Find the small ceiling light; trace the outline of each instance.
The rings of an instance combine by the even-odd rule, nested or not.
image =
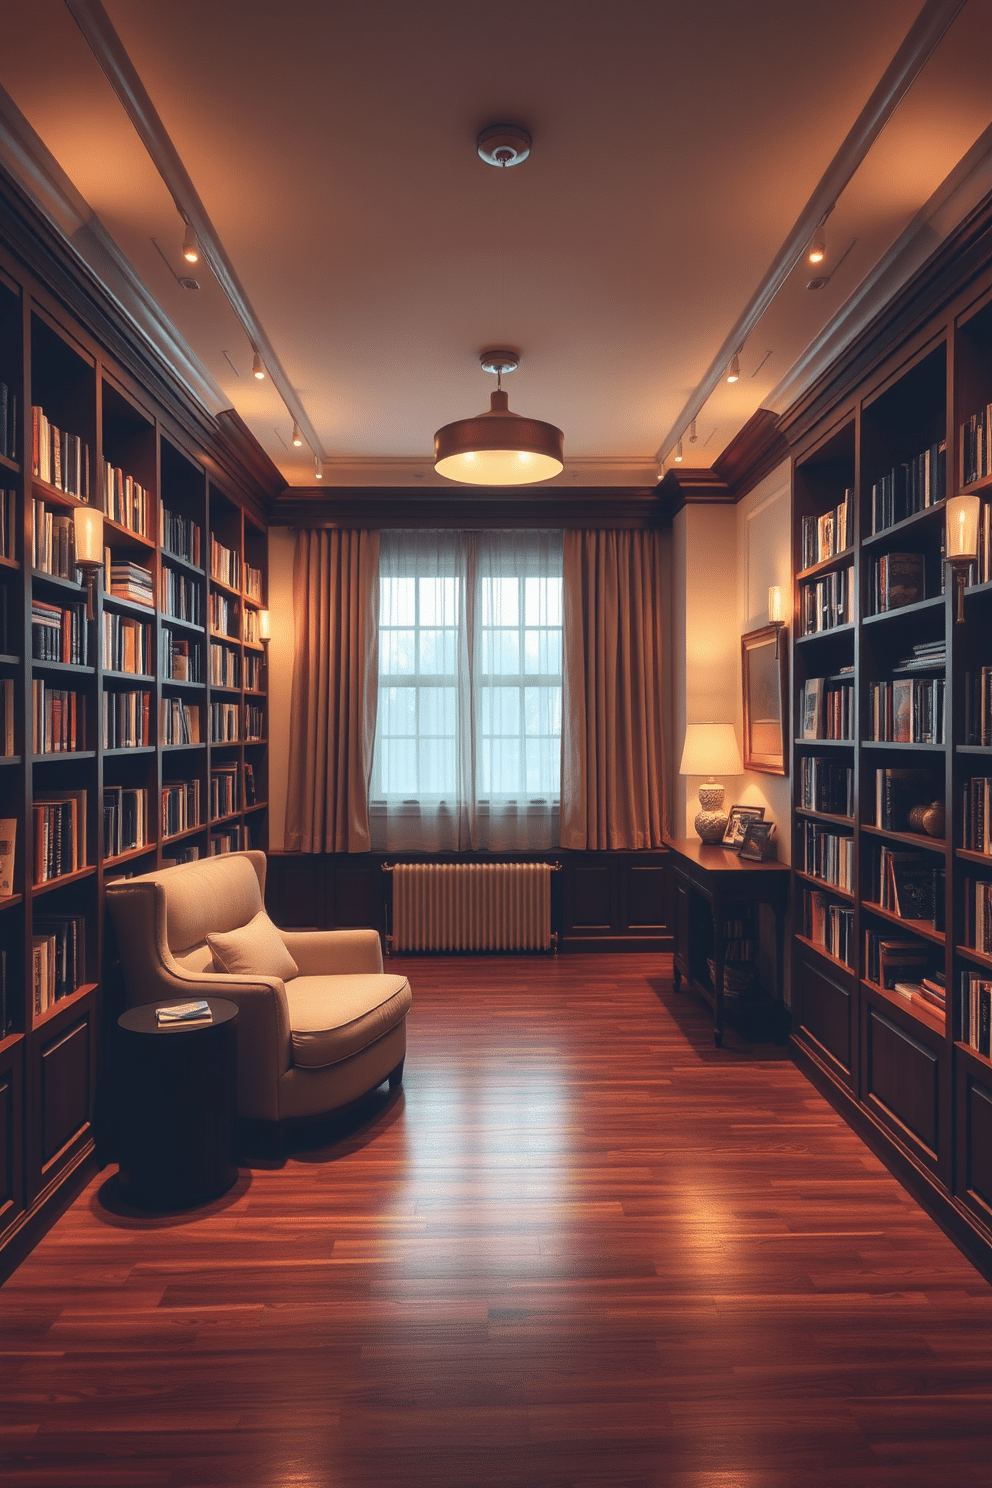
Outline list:
[[[689,442],[693,444],[697,442],[696,419],[693,417],[690,426]]]
[[[265,374],[265,370],[260,353],[256,350],[253,355],[252,370],[254,377],[259,380],[264,380]]]
[[[680,438],[677,443],[674,458],[675,462],[679,463],[683,461],[683,448],[682,441]]]
[[[519,366],[518,354],[505,351],[489,351],[480,356],[481,367],[497,376],[497,389],[492,393],[490,411],[445,425],[435,433],[435,470],[444,477],[463,483],[492,486],[508,486],[538,483],[559,474],[563,468],[563,433],[556,426],[517,415],[509,410],[507,395],[501,388],[501,376]]]
[[[499,168],[506,168],[520,164],[528,158],[533,143],[528,131],[518,124],[499,123],[490,126],[480,132],[477,138],[477,152],[483,161]]]
[[[192,226],[186,222],[182,250],[183,257],[189,264],[195,264],[199,261],[200,253],[196,234]]]
[[[323,477],[323,472],[322,463],[319,456],[315,455],[314,458],[315,474],[315,478],[320,481]]]
[[[726,379],[728,383],[733,383],[739,380],[740,376],[739,354],[735,352],[730,362]]]
[[[825,257],[825,231],[822,223],[817,229],[810,244],[808,252],[808,262],[814,265],[822,263]]]
[[[297,448],[302,447],[304,441],[300,430],[297,421],[293,420],[291,442]]]

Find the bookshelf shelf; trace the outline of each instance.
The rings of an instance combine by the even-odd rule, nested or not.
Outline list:
[[[945,1017],[936,1007],[932,1007],[908,998],[891,989],[883,987],[867,979],[863,979],[862,986],[871,996],[908,1015],[936,1033],[944,1035],[946,1022]]]
[[[25,212],[0,179],[0,380],[16,391],[21,420],[16,448],[30,451],[24,464],[0,455],[3,527],[15,540],[0,558],[6,618],[0,661],[5,703],[13,685],[16,754],[0,758],[0,818],[14,821],[14,895],[0,901],[0,970],[12,1032],[0,1050],[18,1049],[17,1111],[0,1106],[0,1283],[14,1261],[95,1167],[94,1102],[120,988],[107,989],[117,954],[104,915],[105,882],[210,851],[210,830],[205,821],[164,839],[161,826],[207,815],[212,768],[237,763],[237,809],[225,817],[216,846],[265,845],[265,812],[244,806],[245,747],[161,741],[209,732],[209,596],[230,595],[231,635],[222,639],[244,675],[243,616],[259,602],[239,587],[214,585],[207,571],[215,538],[240,583],[248,565],[266,581],[268,489],[220,425],[215,431],[189,393],[161,364],[150,365],[146,345],[88,274],[76,275],[66,243]],[[125,598],[105,592],[106,570],[98,574],[88,654],[35,641],[32,624],[58,628],[53,612],[74,610],[88,599],[74,564],[72,513],[85,502],[104,511],[104,545]],[[30,754],[35,742],[63,737],[82,739],[89,748]],[[34,659],[33,649],[86,658],[92,665]],[[250,745],[256,782],[265,783],[264,745]],[[151,741],[136,747],[103,748],[103,740],[137,736]],[[136,840],[133,811],[146,843],[119,853],[102,851]],[[148,732],[132,734],[134,709],[147,714]],[[33,732],[34,712],[45,704],[46,734]],[[126,590],[129,564],[151,576],[152,593],[141,573]],[[173,665],[204,680],[167,677]],[[86,860],[86,867],[57,875],[56,867]],[[35,884],[36,863],[54,876]],[[59,1088],[53,1100],[50,1071],[57,1067]],[[103,708],[117,732],[104,733]],[[235,691],[242,728],[245,704]]]
[[[793,938],[808,950],[814,952],[838,972],[848,977],[853,977],[853,970],[847,963],[831,953],[825,945],[797,932]]]

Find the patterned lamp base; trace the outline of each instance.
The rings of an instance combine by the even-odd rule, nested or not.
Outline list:
[[[728,814],[722,810],[725,792],[724,785],[709,780],[699,788],[698,796],[701,808],[694,820],[694,828],[702,841],[708,843],[720,842],[725,832],[728,820]]]

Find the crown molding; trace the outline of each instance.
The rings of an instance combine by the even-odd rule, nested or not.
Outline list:
[[[463,529],[552,527],[557,529],[644,528],[665,525],[655,486],[550,488],[544,483],[521,496],[519,488],[450,487],[427,490],[390,487],[286,487],[269,508],[269,524],[306,528],[459,528]]]

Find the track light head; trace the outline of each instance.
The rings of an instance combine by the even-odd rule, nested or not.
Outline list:
[[[261,381],[265,379],[265,370],[260,353],[256,350],[253,355],[252,372],[255,378]]]
[[[303,446],[303,438],[298,424],[295,419],[293,423],[291,441],[293,445],[298,448]]]
[[[319,456],[315,455],[314,458],[315,474],[315,478],[320,481],[323,477],[323,472],[322,463]]]
[[[182,255],[185,261],[191,264],[198,263],[200,256],[199,246],[196,234],[192,226],[187,222],[185,226],[185,230],[182,247]]]
[[[740,376],[739,354],[735,352],[731,360],[728,370],[726,379],[728,383],[734,383],[739,380]]]
[[[808,251],[808,262],[815,265],[823,262],[825,257],[825,232],[822,224],[815,232]]]
[[[697,442],[696,419],[693,418],[690,425],[689,442],[693,444]]]
[[[683,458],[683,447],[681,438],[677,441],[674,457],[675,462],[678,463],[682,462]]]

